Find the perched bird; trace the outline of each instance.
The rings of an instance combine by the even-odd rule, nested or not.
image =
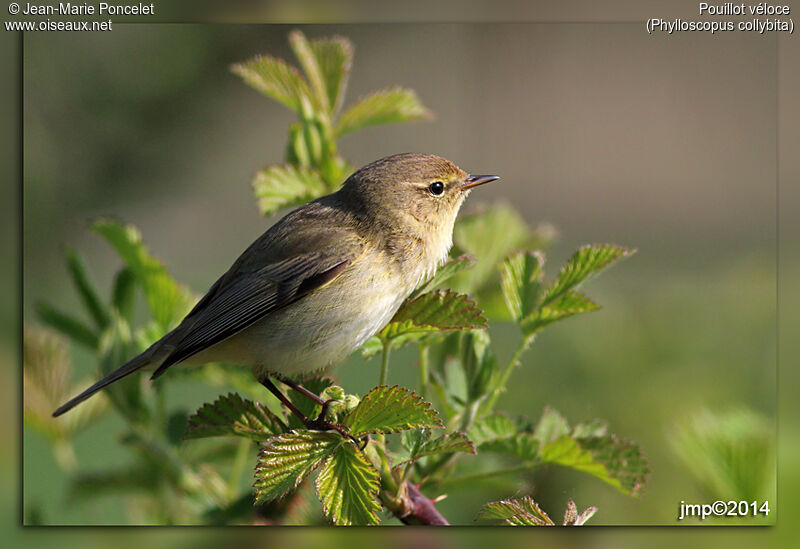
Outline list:
[[[469,175],[447,160],[430,154],[404,153],[380,159],[358,170],[346,180],[339,191],[305,204],[282,218],[249,246],[224,275],[218,279],[175,329],[58,409],[52,415],[59,416],[103,388],[143,368],[155,368],[154,380],[175,364],[200,364],[217,361],[251,366],[255,377],[296,413],[294,406],[271,384],[270,375],[299,390],[305,390],[284,376],[324,369],[344,359],[388,323],[410,292],[433,274],[449,253],[456,216],[471,188],[499,179],[492,175]]]

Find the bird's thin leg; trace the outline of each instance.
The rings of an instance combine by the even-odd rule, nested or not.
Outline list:
[[[272,374],[275,378],[291,388],[297,391],[316,403],[322,406],[326,406],[326,402],[322,400],[319,396],[307,389],[300,384],[286,377],[280,375]]]
[[[360,441],[350,434],[346,426],[332,423],[328,421],[324,417],[328,407],[335,399],[324,401],[317,395],[298,384],[281,376],[274,376],[279,380],[322,406],[322,410],[319,416],[313,420],[306,417],[272,382],[266,374],[259,378],[259,382],[271,392],[294,414],[299,418],[308,429],[321,431],[334,430],[338,432],[343,436],[352,440],[356,445],[361,446]]]
[[[336,399],[323,400],[322,398],[295,381],[278,374],[273,374],[274,377],[283,383],[311,400],[321,406],[321,410],[316,420],[306,420],[306,425],[310,428],[315,428],[319,430],[324,430],[335,429],[334,424],[328,422],[325,418],[328,408]]]
[[[270,380],[268,376],[264,375],[257,380],[274,395],[295,415],[305,424],[310,421]]]

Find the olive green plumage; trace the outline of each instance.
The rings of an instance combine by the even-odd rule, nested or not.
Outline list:
[[[140,369],[155,367],[154,379],[175,364],[201,364],[215,360],[251,366],[257,378],[269,373],[292,374],[323,369],[340,361],[380,330],[392,317],[407,296],[445,260],[452,243],[452,232],[456,216],[470,188],[497,179],[493,176],[470,176],[448,160],[433,155],[408,153],[387,157],[365,166],[348,178],[339,191],[304,205],[286,215],[249,246],[173,331],[54,412],[59,416],[104,387]]]

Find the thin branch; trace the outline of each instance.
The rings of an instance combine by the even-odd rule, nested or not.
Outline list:
[[[411,512],[407,515],[402,517],[398,517],[404,524],[413,525],[448,526],[449,523],[436,508],[434,502],[422,494],[418,486],[410,482],[406,482],[406,486],[407,498],[411,505]]]

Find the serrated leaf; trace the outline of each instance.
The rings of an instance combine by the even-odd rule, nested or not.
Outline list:
[[[432,113],[424,107],[413,90],[398,87],[391,89],[375,92],[363,98],[344,112],[337,123],[336,132],[341,136],[367,126],[427,119],[432,118]]]
[[[97,327],[102,330],[109,324],[109,316],[105,306],[101,301],[89,279],[86,267],[83,261],[77,253],[70,249],[65,249],[65,258],[68,271],[78,294],[83,304]]]
[[[114,279],[112,290],[111,302],[112,306],[116,309],[120,316],[129,321],[133,312],[135,297],[135,277],[132,270],[128,267],[124,267],[118,271]]]
[[[500,439],[508,438],[516,435],[519,431],[518,425],[508,416],[502,413],[493,413],[489,415],[480,417],[474,421],[469,431],[470,438],[479,446],[489,441]]]
[[[512,456],[528,463],[532,463],[538,461],[539,442],[530,431],[531,427],[528,421],[523,418],[514,419],[503,413],[494,413],[479,418],[474,422],[469,432],[481,452],[487,451],[504,455]]]
[[[506,305],[512,318],[518,322],[535,310],[538,301],[543,275],[544,255],[538,252],[515,252],[506,259],[501,266],[501,285]]]
[[[522,331],[526,336],[530,336],[540,331],[551,324],[572,316],[579,314],[598,310],[600,307],[588,298],[576,292],[568,291],[546,305],[542,305],[520,321],[520,327]]]
[[[471,331],[462,333],[461,363],[467,383],[467,398],[471,401],[476,401],[487,393],[490,387],[494,384],[499,372],[499,364],[491,346],[488,331]]]
[[[63,313],[43,302],[38,302],[35,306],[37,314],[41,322],[75,342],[83,345],[91,349],[97,349],[99,342],[98,336],[94,331],[79,320],[67,314]]]
[[[272,165],[256,173],[252,184],[261,214],[268,215],[280,209],[304,203],[324,195],[327,191],[325,184],[318,172],[312,169],[291,165]]]
[[[330,115],[330,107],[325,80],[315,55],[308,40],[302,32],[298,30],[294,30],[289,35],[289,41],[290,45],[306,75],[316,105],[326,114]]]
[[[549,406],[545,406],[542,415],[534,430],[534,435],[541,445],[544,446],[555,440],[567,435],[570,431],[567,420],[557,411]]]
[[[249,85],[258,91],[296,111],[300,111],[303,98],[309,100],[312,96],[308,85],[296,68],[291,66],[281,59],[270,56],[256,56],[250,60],[232,65],[231,70],[242,78]]]
[[[326,461],[315,482],[317,494],[322,502],[325,515],[337,525],[375,525],[379,523],[378,512],[382,509],[377,497],[380,486],[380,475],[363,454],[354,444],[344,443],[339,445],[331,456]]]
[[[424,427],[441,427],[441,422],[435,410],[419,396],[407,389],[397,386],[378,386],[365,395],[359,404],[344,420],[344,424],[349,427],[351,434],[356,437],[369,433],[380,433],[385,434],[410,429],[416,429]]]
[[[212,404],[206,403],[193,415],[189,419],[183,439],[194,439],[218,436],[240,436],[258,441],[263,441],[285,431],[285,425],[264,406],[259,403],[244,399],[236,393],[231,393],[225,396],[221,396]]]
[[[493,520],[500,521],[505,524],[515,526],[554,526],[553,522],[545,511],[541,510],[534,500],[527,495],[522,498],[507,500],[503,500],[486,504],[479,512],[474,520]]]
[[[444,331],[451,330],[480,329],[488,327],[487,322],[477,304],[464,295],[448,290],[436,290],[406,301],[395,314],[390,323],[379,332],[378,337],[384,340],[391,340],[403,335],[411,333]]]
[[[453,432],[444,434],[434,438],[429,437],[412,448],[407,459],[397,464],[398,466],[406,463],[415,461],[423,457],[434,455],[447,454],[457,452],[461,452],[473,454],[478,454],[475,445],[464,432]],[[408,432],[417,433],[421,431],[415,430]]]
[[[633,442],[620,439],[614,436],[596,437],[573,439],[569,435],[565,435],[542,447],[540,457],[543,462],[552,463],[588,473],[630,495],[636,495],[643,485],[649,471],[649,467],[638,446]]]
[[[531,433],[518,433],[510,437],[493,439],[485,442],[480,445],[480,450],[515,457],[527,463],[533,463],[538,461],[539,443]]]
[[[151,312],[162,332],[165,332],[181,319],[188,311],[192,299],[190,293],[170,276],[162,263],[149,254],[142,240],[140,232],[132,225],[122,225],[110,219],[101,219],[92,224],[91,229],[102,236],[116,251],[126,265],[130,268],[143,292]]]
[[[335,116],[340,110],[344,96],[352,64],[353,52],[353,47],[350,41],[343,37],[335,36],[330,38],[319,39],[311,41],[311,47],[316,57],[318,65],[324,80],[330,108],[331,116]]]
[[[576,288],[581,284],[592,278],[617,261],[633,254],[635,250],[608,244],[596,244],[583,246],[577,250],[565,264],[555,281],[546,291],[542,300],[543,305],[550,304],[571,290]]]
[[[448,280],[461,271],[471,267],[478,261],[476,257],[468,254],[464,254],[455,258],[451,258],[440,267],[438,269],[435,275],[429,280],[416,289],[409,297],[411,299],[438,288]]]
[[[307,475],[328,458],[342,441],[342,437],[336,433],[313,431],[287,433],[270,438],[264,445],[258,456],[258,461],[255,471],[255,487],[256,504],[274,500],[297,488]]]
[[[608,435],[608,426],[606,422],[598,419],[580,423],[575,425],[572,430],[572,438],[579,438],[602,437]]]

